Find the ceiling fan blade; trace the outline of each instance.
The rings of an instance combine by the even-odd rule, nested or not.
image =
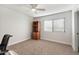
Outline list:
[[[33,7],[31,8],[36,8],[37,6],[37,4],[29,4]]]
[[[45,11],[45,9],[38,8],[35,10]]]

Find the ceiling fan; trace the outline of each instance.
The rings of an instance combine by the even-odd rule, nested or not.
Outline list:
[[[38,11],[45,11],[45,9],[43,8],[37,8],[38,4],[30,4],[32,8],[32,11],[35,11],[33,12]]]

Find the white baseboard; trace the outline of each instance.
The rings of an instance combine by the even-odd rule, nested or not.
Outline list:
[[[31,39],[29,38],[25,38],[27,39],[22,39],[22,40],[11,43],[7,46],[9,46],[22,42],[23,41]]]
[[[46,40],[54,42],[57,42],[63,44],[70,45],[73,46],[69,43],[60,41],[48,39],[46,38],[41,38],[42,40]],[[16,42],[14,42],[8,45],[8,46],[16,44],[26,40],[29,40],[31,38],[27,38]]]
[[[73,46],[69,43],[60,41],[48,39],[46,38],[42,38],[40,39],[47,40],[53,42],[55,42],[68,45]]]

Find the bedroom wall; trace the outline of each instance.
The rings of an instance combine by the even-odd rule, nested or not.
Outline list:
[[[41,22],[41,39],[52,41],[53,41],[66,44],[71,45],[72,45],[72,11],[65,11],[67,12],[63,12],[50,15],[46,16],[39,17],[39,21]],[[59,18],[65,18],[65,32],[45,32],[44,29],[44,20],[51,20],[58,19]]]
[[[7,33],[8,34],[14,35],[12,36],[14,37],[10,38],[9,45],[10,45],[23,41],[31,38],[31,32],[32,28],[31,30],[32,25],[31,27],[32,23],[32,17],[28,15],[26,15],[24,14],[11,9],[5,8],[7,7],[0,6],[0,42],[1,42],[3,35]]]

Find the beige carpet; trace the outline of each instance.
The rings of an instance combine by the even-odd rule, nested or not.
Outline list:
[[[71,46],[57,43],[56,42],[52,42],[44,40],[31,40],[33,39],[25,41],[24,41],[20,43],[13,45],[7,48],[10,50],[13,50],[20,55],[74,55],[79,54],[75,52],[74,53]]]

